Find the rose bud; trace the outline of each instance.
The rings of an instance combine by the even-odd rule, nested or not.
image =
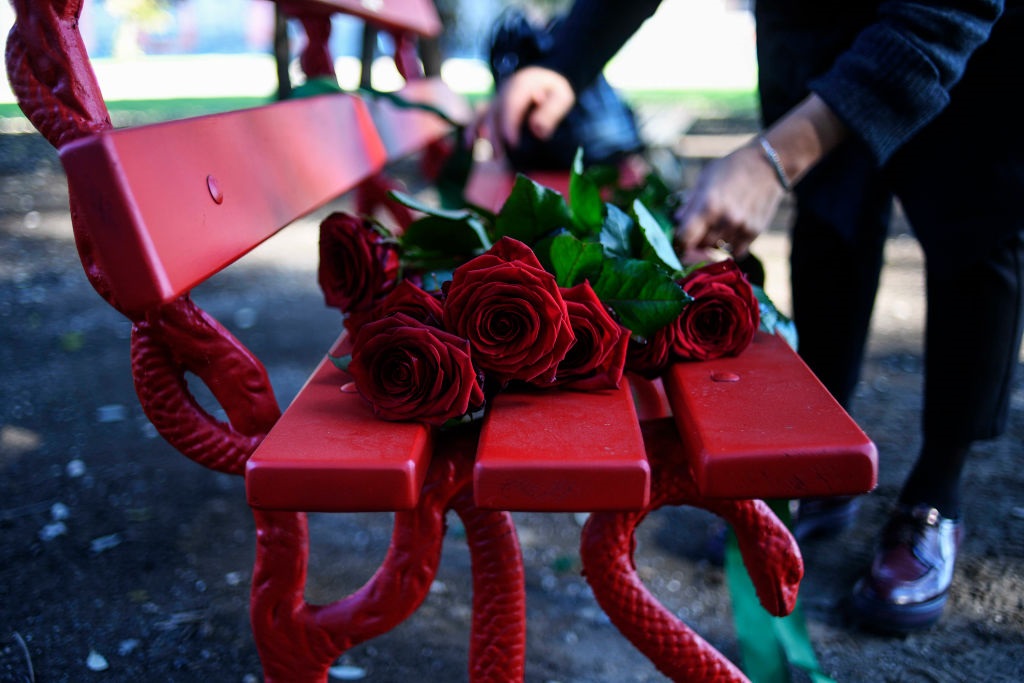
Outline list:
[[[751,342],[760,322],[759,304],[750,284],[733,260],[729,259],[701,267],[680,281],[680,285],[694,300],[685,307],[675,324],[677,328],[673,348],[676,357],[688,360],[704,360],[740,354]]]
[[[575,341],[557,368],[557,376],[554,384],[561,385],[569,384],[571,388],[581,390],[611,389],[619,386],[623,370],[630,333],[613,319],[588,282],[584,282],[578,285],[560,290],[567,306]]]
[[[337,212],[328,216],[320,225],[318,280],[327,306],[338,308],[345,313],[368,312],[377,300],[396,286],[400,268],[398,245],[382,226],[370,219]]]

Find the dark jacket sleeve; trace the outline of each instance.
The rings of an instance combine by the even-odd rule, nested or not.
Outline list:
[[[576,0],[569,12],[559,23],[554,35],[554,47],[538,64],[559,72],[567,78],[575,91],[579,92],[589,86],[603,69],[605,65],[646,20],[653,15],[662,0]]]
[[[970,56],[989,36],[994,24],[1003,11],[1003,0],[947,0],[928,2],[890,0],[879,3],[875,21],[860,32],[851,47],[837,58],[833,67],[808,84],[867,145],[878,163],[884,163],[911,136],[936,116],[948,103],[950,90],[962,76]]]

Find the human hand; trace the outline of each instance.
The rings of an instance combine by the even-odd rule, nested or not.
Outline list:
[[[746,255],[752,242],[766,229],[774,215],[785,192],[770,165],[765,162],[760,149],[753,143],[743,146],[726,156],[710,163],[699,176],[685,203],[676,213],[675,244],[685,262],[704,258],[708,250],[715,247],[726,248],[738,259]]]
[[[491,142],[500,142],[512,147],[518,146],[524,121],[533,135],[540,139],[548,139],[575,104],[575,94],[567,79],[559,73],[543,67],[527,66],[517,71],[501,86],[489,110],[488,133],[499,138]],[[494,145],[499,148],[503,145]]]

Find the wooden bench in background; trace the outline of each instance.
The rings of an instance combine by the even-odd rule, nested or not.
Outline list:
[[[633,379],[619,390],[564,396],[508,393],[499,395],[480,428],[440,432],[418,425],[375,421],[355,394],[339,393],[339,372],[325,360],[282,415],[260,360],[190,299],[189,291],[283,228],[341,195],[368,187],[397,160],[420,153],[453,132],[449,122],[423,110],[396,107],[387,100],[340,93],[274,103],[246,110],[118,130],[113,129],[76,25],[81,2],[16,0],[17,21],[8,47],[8,74],[26,116],[58,150],[66,171],[76,240],[86,273],[99,294],[132,321],[132,369],[140,402],[158,431],[182,453],[205,467],[246,477],[247,496],[256,518],[257,546],[251,601],[252,629],[267,681],[325,681],[328,668],[345,649],[394,628],[421,604],[438,567],[447,509],[462,516],[473,560],[474,609],[469,668],[471,681],[522,681],[525,655],[525,594],[522,559],[510,510],[592,512],[583,532],[580,557],[596,598],[619,629],[667,675],[677,680],[743,680],[743,673],[656,603],[632,567],[632,532],[651,510],[664,505],[697,504],[731,522],[764,605],[777,614],[791,609],[801,575],[800,553],[786,530],[759,499],[861,493],[875,487],[875,448],[782,340],[763,335],[739,358],[675,366],[660,382]],[[471,110],[439,80],[422,78],[409,45],[441,30],[430,1],[294,2],[281,6],[305,25],[309,38],[302,62],[311,77],[333,74],[327,43],[331,13],[353,13],[396,37],[398,67],[408,81],[402,96],[441,108],[452,121],[467,121]],[[395,511],[393,544],[379,571],[360,589],[334,603],[312,606],[303,597],[308,557],[307,512]],[[223,424],[202,408],[187,388],[186,372],[207,384],[230,420]],[[499,172],[475,188],[500,202],[510,179]]]

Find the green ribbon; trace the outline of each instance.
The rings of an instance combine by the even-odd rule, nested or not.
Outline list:
[[[809,637],[804,616],[798,601],[793,611],[786,617],[774,617],[762,607],[741,556],[735,535],[730,528],[727,537],[724,562],[726,579],[733,606],[733,615],[744,671],[753,683],[791,683],[791,666],[803,670],[813,683],[836,683],[821,670]],[[769,503],[782,522],[789,526],[790,518],[787,500]]]

